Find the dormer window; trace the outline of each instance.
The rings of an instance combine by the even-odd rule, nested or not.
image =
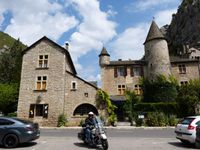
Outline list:
[[[48,55],[39,55],[39,59],[38,66],[40,68],[48,68]]]

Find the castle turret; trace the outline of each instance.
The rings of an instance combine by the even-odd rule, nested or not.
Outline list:
[[[99,55],[99,65],[102,67],[106,65],[110,64],[110,56],[107,51],[105,47],[103,47],[101,53]]]
[[[146,39],[144,43],[145,49],[145,59],[147,62],[147,78],[151,79],[150,80],[155,78],[157,75],[161,74],[167,77],[170,75],[171,75],[170,64],[169,54],[167,41],[163,35],[154,20],[152,23],[148,34]]]

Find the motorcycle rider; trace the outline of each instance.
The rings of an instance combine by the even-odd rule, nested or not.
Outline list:
[[[86,143],[91,143],[91,130],[95,127],[96,121],[95,117],[93,112],[89,112],[88,115],[88,116],[85,120],[85,124],[86,126],[85,131]]]

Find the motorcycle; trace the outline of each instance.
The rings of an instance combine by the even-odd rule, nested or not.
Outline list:
[[[82,127],[81,132],[78,133],[78,138],[84,142],[86,144],[94,146],[98,146],[101,145],[103,149],[103,150],[107,150],[108,148],[108,142],[105,130],[103,127],[103,125],[101,119],[98,117],[96,117],[96,122],[97,122],[95,126],[91,129],[91,143],[87,143],[86,140],[85,134],[84,131],[86,127],[83,123]]]

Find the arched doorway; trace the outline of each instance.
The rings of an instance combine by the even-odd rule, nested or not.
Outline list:
[[[90,104],[82,104],[77,107],[76,108],[74,111],[73,116],[77,116],[77,115],[81,116],[86,115],[91,111],[96,115],[98,115],[98,110],[96,109],[97,108]]]

